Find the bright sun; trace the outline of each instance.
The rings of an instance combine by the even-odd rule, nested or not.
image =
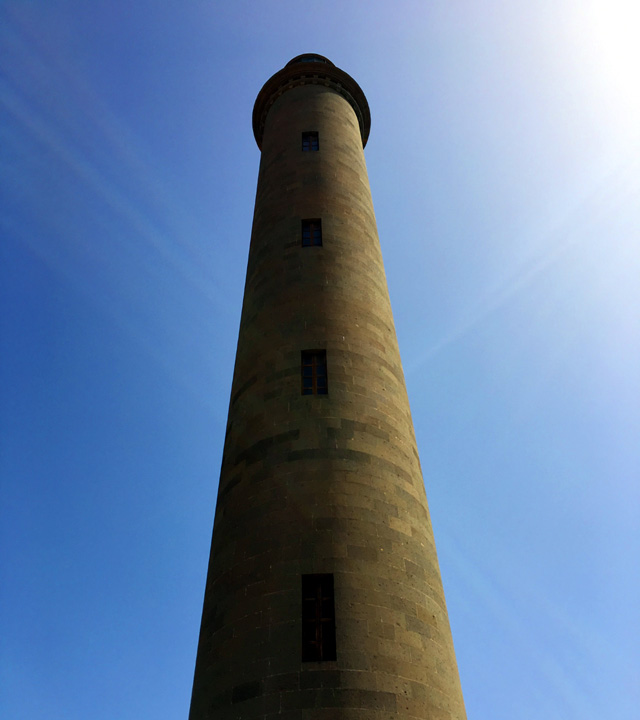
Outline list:
[[[605,80],[628,108],[636,113],[640,111],[640,0],[593,0],[587,4],[592,36],[597,56],[596,60],[603,72]]]

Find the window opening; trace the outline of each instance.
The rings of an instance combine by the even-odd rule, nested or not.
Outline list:
[[[325,661],[336,660],[335,614],[334,593],[334,579],[332,574],[302,575],[302,661]]]
[[[320,56],[314,55],[302,55],[297,58],[297,62],[316,62],[327,63],[328,61],[324,58]]]
[[[322,236],[321,219],[311,219],[309,220],[302,220],[301,236],[302,247],[322,246]]]
[[[319,151],[319,136],[317,131],[302,132],[302,150],[306,152],[315,151]]]
[[[302,395],[321,395],[328,394],[326,350],[309,350],[307,351],[302,351],[301,362],[302,386]]]

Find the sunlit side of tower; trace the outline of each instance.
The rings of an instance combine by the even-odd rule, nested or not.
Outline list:
[[[266,718],[317,720],[416,718],[422,720],[463,720],[465,713],[446,607],[390,305],[363,151],[371,125],[367,100],[355,80],[318,54],[297,57],[265,83],[256,100],[253,122],[261,159],[245,290],[189,720],[218,720]]]

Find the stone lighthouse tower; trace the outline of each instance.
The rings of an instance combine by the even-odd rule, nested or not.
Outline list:
[[[244,297],[189,720],[393,720],[461,720],[466,718],[430,520],[391,310],[363,152],[370,129],[369,107],[359,84],[323,56],[313,54],[296,57],[266,82],[256,99],[252,124],[261,158]]]

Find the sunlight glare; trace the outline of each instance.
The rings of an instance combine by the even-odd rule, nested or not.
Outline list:
[[[597,61],[604,74],[604,79],[628,111],[640,114],[640,2],[636,0],[593,0],[588,5],[589,21],[593,34],[597,56]]]

